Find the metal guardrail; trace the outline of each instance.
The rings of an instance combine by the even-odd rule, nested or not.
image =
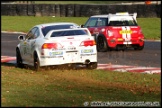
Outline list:
[[[2,1],[1,4],[35,4],[35,1],[11,1],[13,2]],[[146,2],[122,2],[121,0],[121,3],[114,3],[112,4],[119,5],[128,5],[141,4],[146,4]],[[153,4],[161,4],[161,1],[150,1],[150,5]],[[110,5],[112,5],[111,3]]]
[[[124,5],[128,5],[141,4],[146,4],[146,2],[130,2],[128,3],[120,3],[121,6],[121,4]],[[161,1],[150,1],[150,4],[148,5],[155,4],[161,4]]]

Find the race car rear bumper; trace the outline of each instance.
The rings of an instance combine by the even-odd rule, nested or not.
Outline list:
[[[115,39],[110,39],[112,40],[108,40],[108,46],[111,48],[117,48],[115,47],[120,46],[129,47],[138,45],[139,46],[143,46],[144,44],[144,40],[142,39],[132,39],[129,41],[125,41],[121,39],[122,40],[117,39],[119,40]]]
[[[74,56],[67,56],[57,57],[43,56],[40,57],[40,66],[45,66],[56,65],[60,65],[64,64],[73,63],[85,64],[93,62],[97,62],[97,53],[93,53],[95,54],[86,55]]]

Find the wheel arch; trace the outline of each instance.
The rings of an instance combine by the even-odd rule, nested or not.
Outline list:
[[[19,47],[16,47],[16,51],[19,50],[20,51]]]
[[[105,39],[107,47],[108,47],[108,43],[105,35],[100,33],[100,35],[99,33],[96,39],[96,43],[97,41],[99,36],[101,36]]]
[[[33,55],[33,59],[35,56],[39,58],[39,56],[36,50],[34,50]]]

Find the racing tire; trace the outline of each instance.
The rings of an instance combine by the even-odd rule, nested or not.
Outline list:
[[[24,63],[23,65],[21,55],[19,49],[16,49],[16,66],[20,68],[24,68]]]
[[[105,38],[102,36],[98,36],[97,41],[97,51],[100,52],[106,52],[108,49],[107,43]]]
[[[68,64],[67,68],[68,66],[68,70],[76,70],[77,68],[76,69],[76,65],[77,64],[74,63],[70,64],[70,67]]]
[[[91,63],[86,65],[87,69],[92,69],[90,70],[95,69],[97,68],[97,64],[99,63],[95,62],[91,62]]]
[[[138,46],[133,49],[135,50],[143,50],[144,46],[145,45],[141,46]]]
[[[37,54],[34,54],[34,67],[35,71],[39,71],[40,69],[40,62],[38,57]]]

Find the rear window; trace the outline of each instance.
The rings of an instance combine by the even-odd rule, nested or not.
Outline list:
[[[67,30],[69,31],[61,31],[53,32],[51,36],[51,37],[55,37],[68,36],[72,36],[83,35],[87,35],[87,32],[83,30],[69,30],[71,31]]]
[[[72,27],[73,26],[75,25],[69,25],[71,24],[67,25],[55,25],[49,26],[42,28],[42,31],[44,36],[51,30],[65,29],[68,29]]]
[[[117,21],[110,21],[108,25],[111,26],[137,26],[137,25],[136,21],[132,20],[121,20]]]

